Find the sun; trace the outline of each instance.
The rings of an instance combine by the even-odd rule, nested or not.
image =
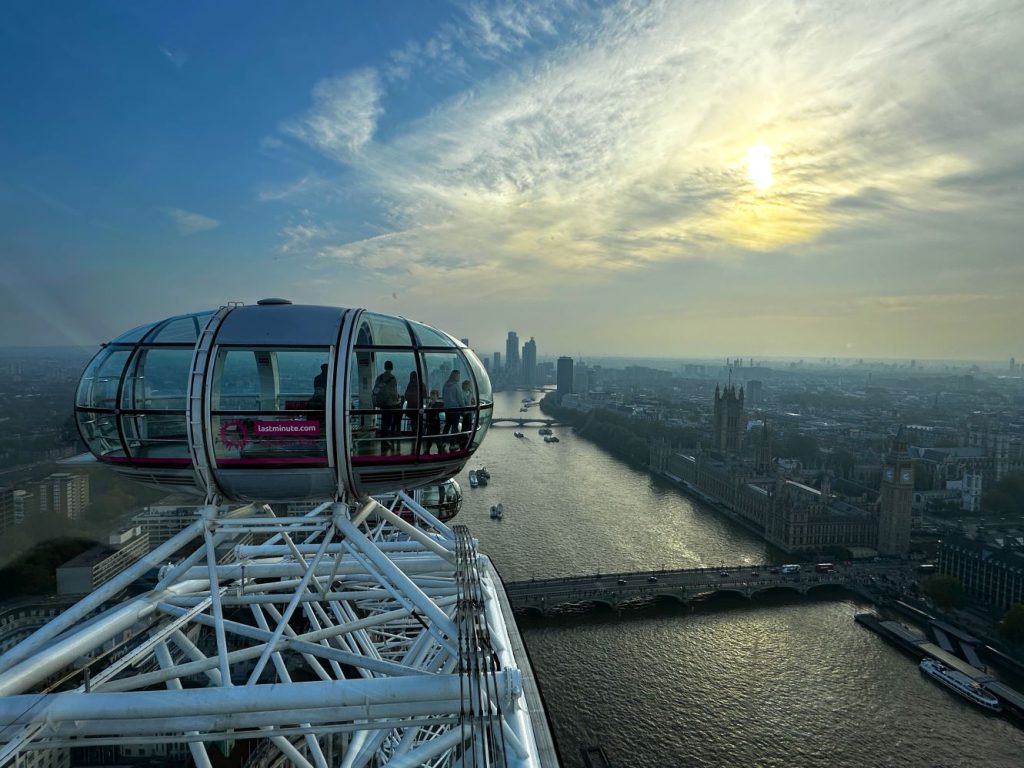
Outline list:
[[[771,157],[771,148],[763,144],[756,144],[751,146],[746,155],[748,176],[758,189],[765,190],[772,186],[773,180]]]

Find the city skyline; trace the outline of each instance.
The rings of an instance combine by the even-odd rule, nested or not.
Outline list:
[[[838,7],[831,4],[483,3],[444,5],[400,4],[386,15],[356,4],[324,5],[304,15],[284,7],[253,15],[243,5],[157,10],[110,2],[104,10],[17,5],[0,28],[5,67],[19,73],[0,86],[10,117],[0,135],[1,201],[0,345],[96,345],[135,325],[223,304],[280,295],[299,303],[357,306],[405,315],[470,336],[481,349],[499,350],[507,327],[546,327],[545,348],[587,354],[715,358],[723,351],[766,357],[1004,360],[1013,355],[1024,312],[1018,296],[1024,272],[1018,253],[1024,153],[1017,138],[1024,116],[1024,70],[1015,51],[1024,26],[1019,4],[996,2]]]

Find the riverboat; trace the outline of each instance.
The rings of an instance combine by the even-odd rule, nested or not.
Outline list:
[[[493,519],[499,519],[499,520],[503,518],[503,507],[502,503],[500,503],[491,506],[490,511],[490,517]]]
[[[954,692],[981,707],[990,711],[997,712],[1001,711],[1001,706],[997,698],[986,690],[983,686],[960,671],[947,667],[941,662],[935,659],[927,658],[920,662],[921,671]]]
[[[479,483],[479,479],[476,470],[470,470],[469,474],[468,474],[470,486],[474,488],[478,487]]]

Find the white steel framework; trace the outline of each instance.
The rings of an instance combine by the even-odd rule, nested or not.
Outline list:
[[[198,520],[147,557],[0,657],[0,766],[33,749],[186,742],[197,767],[209,768],[212,745],[264,742],[251,752],[250,765],[270,765],[269,755],[278,751],[299,768],[541,766],[517,668],[498,604],[497,593],[465,528],[445,526],[406,493],[399,493],[389,508],[370,498],[356,507],[328,501],[301,517],[276,517],[269,506],[250,505],[226,514],[208,505]],[[126,598],[123,590],[156,564],[163,566],[154,589]],[[415,514],[412,524],[395,512],[399,504]]]

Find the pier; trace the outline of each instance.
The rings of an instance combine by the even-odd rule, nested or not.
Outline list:
[[[513,609],[538,611],[543,614],[562,605],[590,603],[602,604],[615,608],[626,601],[655,598],[669,598],[685,604],[697,598],[717,593],[735,593],[749,598],[760,592],[775,589],[791,590],[803,594],[820,587],[842,587],[863,595],[880,581],[895,584],[913,579],[913,564],[893,560],[838,566],[834,572],[816,573],[814,564],[802,564],[800,573],[782,573],[778,566],[756,565],[627,572],[529,580],[505,583],[506,591]]]
[[[917,659],[930,658],[938,660],[948,667],[961,672],[980,684],[999,699],[1003,706],[1020,716],[1024,716],[1024,695],[997,679],[986,670],[968,662],[901,623],[889,620],[882,620],[874,614],[862,613],[855,616],[855,621],[878,634]],[[932,621],[931,625],[937,639],[948,641],[951,635],[961,642],[961,648],[971,647],[970,641],[981,642],[948,624]],[[972,659],[979,660],[974,654]]]

